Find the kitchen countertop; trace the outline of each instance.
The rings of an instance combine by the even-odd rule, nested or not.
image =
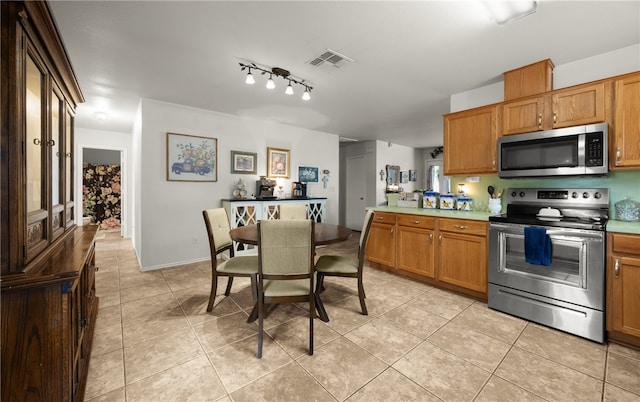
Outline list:
[[[620,221],[611,219],[608,220],[606,228],[607,232],[623,233],[634,234],[640,234],[640,222],[630,222]]]
[[[396,213],[429,216],[444,218],[468,219],[473,220],[488,221],[488,219],[492,214],[488,212],[468,211],[447,210],[401,207],[380,206],[376,207],[369,207],[368,209],[375,211]]]

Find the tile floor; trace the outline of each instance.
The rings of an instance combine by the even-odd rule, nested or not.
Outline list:
[[[518,401],[640,401],[640,352],[613,344],[601,345],[489,310],[485,303],[369,268],[364,272],[369,316],[361,316],[354,279],[327,279],[323,299],[331,322],[315,322],[315,354],[308,356],[308,324],[303,305],[281,305],[264,321],[267,332],[262,360],[256,359],[257,323],[245,323],[252,304],[248,281],[236,280],[229,298],[220,295],[213,313],[206,313],[210,282],[210,264],[204,262],[151,272],[140,273],[129,238],[121,239],[118,232],[99,232],[97,244],[97,292],[100,304],[85,397],[87,401]],[[321,249],[319,253],[355,253],[356,235],[350,241]]]

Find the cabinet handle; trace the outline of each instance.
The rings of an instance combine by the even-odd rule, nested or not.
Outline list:
[[[460,225],[454,225],[455,228],[460,229],[468,229],[468,226]]]
[[[420,224],[420,221],[419,220],[415,220],[411,223],[418,224]]]
[[[41,140],[38,138],[34,138],[33,143],[38,146],[42,144]]]
[[[542,115],[540,112],[538,115],[538,127],[541,128],[542,128]]]
[[[48,141],[47,144],[47,145],[52,147],[55,146],[55,140],[52,139]]]
[[[496,167],[496,161],[495,156],[492,160],[492,166],[495,167]]]
[[[379,220],[383,220],[384,218],[380,216],[376,218]]]
[[[620,162],[621,156],[621,152],[619,147],[617,147],[616,150],[616,162]]]
[[[433,242],[433,234],[431,233],[429,234],[430,244],[434,243]]]
[[[395,233],[394,232],[394,228],[391,228],[390,231],[391,234]]]
[[[619,278],[620,268],[620,264],[619,259],[617,259],[615,260],[614,269],[614,273],[615,279],[617,279]]]
[[[71,158],[72,155],[71,152],[69,152],[65,154],[65,157],[70,158]]]
[[[439,235],[439,242],[442,243],[442,235]]]
[[[553,125],[555,126],[557,122],[557,112],[554,112],[553,115]]]

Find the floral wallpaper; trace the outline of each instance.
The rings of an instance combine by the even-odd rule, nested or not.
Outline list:
[[[120,227],[121,217],[121,170],[119,165],[99,165],[88,163],[83,163],[83,216],[92,218],[92,222],[99,224],[102,229],[112,229]]]

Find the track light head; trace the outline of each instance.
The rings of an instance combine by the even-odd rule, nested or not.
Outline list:
[[[278,67],[269,68],[264,68],[257,65],[255,63],[247,64],[241,62],[239,64],[241,68],[241,71],[248,70],[245,82],[250,85],[255,84],[255,79],[252,73],[252,69],[261,72],[261,75],[270,75],[266,83],[266,88],[271,90],[276,87],[273,77],[279,77],[289,82],[285,90],[285,94],[290,95],[294,94],[293,84],[297,84],[305,88],[302,98],[304,101],[310,100],[310,92],[313,88],[304,80],[293,77],[288,70]]]

